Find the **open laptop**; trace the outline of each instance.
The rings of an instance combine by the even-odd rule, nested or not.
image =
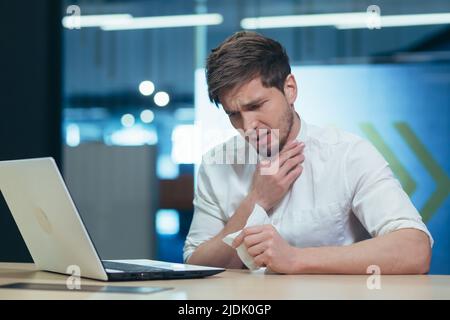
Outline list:
[[[101,260],[79,214],[53,158],[33,159],[9,161],[0,161],[0,188],[23,238],[38,269],[58,273],[71,275],[76,274],[83,277],[105,281],[119,281],[194,278],[198,278],[218,274],[225,269],[172,263],[150,260]]]

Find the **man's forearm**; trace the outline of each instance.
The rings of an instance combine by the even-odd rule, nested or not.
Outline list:
[[[236,211],[227,223],[222,231],[214,237],[200,245],[194,252],[188,260],[187,263],[191,264],[229,268],[242,268],[243,265],[235,250],[223,242],[222,239],[227,235],[235,232],[243,228],[246,224],[247,220],[254,208],[255,200],[252,194],[249,194],[241,203]]]
[[[423,231],[412,229],[402,229],[386,235],[353,244],[348,246],[338,247],[296,248],[297,258],[296,273],[315,274],[366,274],[368,266],[375,265],[379,267],[381,274],[422,274],[428,272],[431,256],[431,251],[428,237]]]

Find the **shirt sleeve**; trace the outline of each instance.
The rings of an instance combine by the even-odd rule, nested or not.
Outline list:
[[[396,230],[408,228],[412,228],[420,230],[427,234],[430,240],[430,245],[433,246],[433,239],[422,219],[419,213],[412,203],[399,182],[395,177],[387,162],[374,146],[362,139],[355,142],[349,149],[347,155],[346,168],[347,186],[352,198],[352,209],[354,213],[372,237],[384,235]]]
[[[217,199],[214,195],[212,185],[204,164],[202,164],[199,169],[196,190],[193,203],[194,207],[194,211],[192,223],[184,245],[183,256],[184,261],[186,262],[199,245],[215,236],[225,227],[226,219],[219,206]]]

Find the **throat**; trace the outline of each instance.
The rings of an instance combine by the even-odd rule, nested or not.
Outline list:
[[[288,135],[286,142],[290,141],[295,140],[299,133],[301,129],[301,123],[300,118],[297,112],[294,111],[294,117],[293,122]]]

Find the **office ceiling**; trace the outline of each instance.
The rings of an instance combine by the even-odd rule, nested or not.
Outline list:
[[[76,4],[80,6],[83,15],[121,13],[129,13],[137,17],[191,14],[204,8],[211,13],[220,13],[224,19],[222,25],[206,27],[206,50],[200,50],[196,45],[197,34],[195,27],[144,30],[104,31],[99,28],[83,28],[79,30],[64,30],[64,70],[66,105],[73,108],[98,106],[112,109],[145,105],[152,102],[140,95],[137,89],[140,82],[147,79],[153,81],[157,89],[171,93],[171,108],[193,106],[194,71],[198,65],[198,57],[203,58],[227,36],[240,29],[241,18],[258,16],[350,12],[364,12],[369,5],[376,4],[381,8],[381,15],[450,12],[450,2],[442,0],[423,1],[415,0],[358,1],[278,0],[225,0],[150,0],[121,1],[115,0],[71,1],[66,4]],[[372,57],[391,55],[400,52],[418,51],[449,50],[449,25],[386,28],[379,30],[358,29],[348,30],[338,30],[332,27],[289,28],[259,30],[264,34],[275,38],[284,44],[293,64],[351,63]]]

